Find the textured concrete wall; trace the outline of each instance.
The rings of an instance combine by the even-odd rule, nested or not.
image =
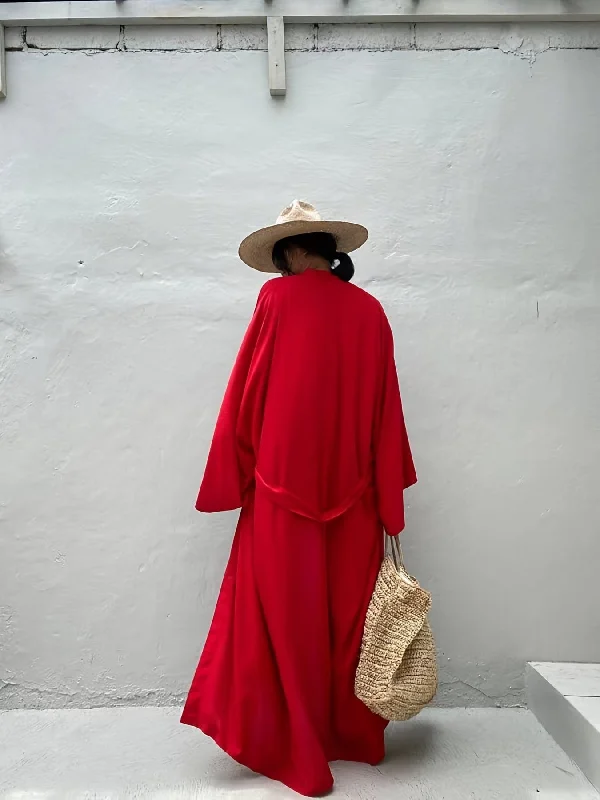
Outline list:
[[[298,52],[288,53],[289,95],[274,102],[268,93],[261,29],[10,30],[8,61],[9,97],[0,107],[0,316],[1,320],[0,444],[0,702],[4,707],[176,702],[187,688],[212,612],[236,516],[200,517],[192,508],[221,393],[262,280],[234,255],[241,235],[270,220],[296,195],[369,225],[372,239],[356,259],[359,282],[383,300],[394,327],[407,416],[421,482],[411,493],[405,556],[435,598],[433,616],[443,667],[442,704],[509,704],[521,701],[524,660],[600,660],[597,487],[600,476],[600,286],[598,282],[600,175],[599,37],[597,27],[532,28],[408,26],[290,30]]]
[[[376,51],[411,49],[426,50],[497,49],[533,60],[537,54],[554,49],[598,49],[600,45],[600,25],[587,23],[556,24],[552,25],[535,23],[523,24],[396,24],[287,25],[285,34],[286,50],[293,51],[369,50]],[[175,26],[95,26],[11,28],[6,29],[6,45],[9,50],[37,50],[136,51],[174,51],[267,50],[267,27],[230,25],[217,26],[201,25]]]

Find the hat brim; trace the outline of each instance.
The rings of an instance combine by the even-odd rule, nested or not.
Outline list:
[[[239,256],[244,263],[256,270],[267,273],[279,273],[272,260],[272,253],[274,245],[282,239],[306,233],[321,232],[332,234],[336,240],[338,252],[350,253],[361,247],[368,240],[368,230],[360,224],[337,221],[291,221],[261,229],[251,234],[242,241],[239,248]]]

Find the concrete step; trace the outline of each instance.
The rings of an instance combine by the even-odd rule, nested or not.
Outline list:
[[[546,730],[578,766],[596,788],[600,791],[600,664],[554,663],[535,662],[528,665],[527,676],[527,688],[529,707]]]

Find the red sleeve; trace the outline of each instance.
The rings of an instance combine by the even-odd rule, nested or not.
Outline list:
[[[202,481],[196,503],[196,510],[204,512],[215,512],[233,510],[241,507],[245,490],[253,478],[254,453],[252,449],[253,435],[251,428],[253,421],[261,416],[259,403],[252,400],[265,393],[271,354],[271,347],[274,336],[274,317],[268,282],[262,289],[251,321],[244,338],[228,383],[217,421]],[[254,415],[244,411],[245,407],[254,409]]]
[[[389,323],[384,316],[382,362],[383,370],[379,412],[375,433],[375,481],[379,516],[388,535],[394,536],[399,534],[405,527],[403,491],[417,480],[405,425],[394,355],[393,337]]]

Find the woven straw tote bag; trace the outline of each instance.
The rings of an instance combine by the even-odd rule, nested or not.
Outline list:
[[[437,665],[434,639],[427,617],[431,604],[431,596],[405,571],[400,545],[396,537],[387,537],[390,550],[384,558],[367,614],[358,669],[355,682],[355,694],[373,712],[390,721],[405,721],[418,714],[435,696],[437,689]]]

